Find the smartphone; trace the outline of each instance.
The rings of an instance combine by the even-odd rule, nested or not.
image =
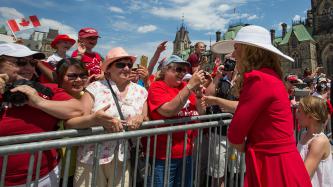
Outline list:
[[[210,74],[206,71],[204,71],[204,75],[205,79],[209,79],[210,78]]]
[[[135,64],[132,68],[132,71],[137,71],[139,67],[139,64]]]
[[[147,68],[148,61],[148,57],[144,55],[142,55],[140,61],[140,65],[146,68]]]

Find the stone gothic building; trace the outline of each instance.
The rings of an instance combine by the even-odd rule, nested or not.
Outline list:
[[[305,68],[309,68],[313,71],[315,71],[316,67],[320,66],[324,67],[325,73],[331,78],[333,78],[333,0],[311,0],[311,9],[307,11],[307,17],[305,21],[294,21],[291,27],[287,29],[287,24],[283,23],[281,36],[276,36],[275,30],[270,30],[273,44],[282,51],[295,59],[295,63],[283,62],[282,67],[286,74],[290,73],[294,73],[302,77]],[[220,39],[229,40],[234,38],[239,29],[248,24],[239,23],[239,24],[230,25],[227,31],[224,33],[222,39],[219,32],[216,33],[216,40],[219,41]]]
[[[177,55],[184,58],[184,54],[185,55],[190,52],[191,48],[191,42],[189,37],[189,33],[185,27],[184,28],[184,24],[182,24],[180,28],[176,33],[175,39],[173,42],[173,54]]]
[[[326,74],[331,78],[333,78],[333,0],[311,0],[311,9],[307,11],[307,18],[305,22],[299,21],[293,23],[291,28],[287,31],[287,24],[282,24],[282,36],[274,39],[274,43],[284,52],[296,59],[294,63],[283,63],[284,70],[289,73],[294,73],[301,75],[305,68],[309,68],[314,71],[317,66],[323,66]],[[273,37],[274,37],[274,30],[270,30]]]

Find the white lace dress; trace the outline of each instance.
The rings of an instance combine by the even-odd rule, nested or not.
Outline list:
[[[332,154],[328,154],[330,155],[324,160],[321,160],[316,171],[315,172],[311,180],[313,187],[333,187],[333,163]],[[319,133],[321,134],[317,134],[305,144],[302,144],[298,143],[297,147],[303,160],[304,161],[309,151],[308,146],[313,139],[319,136],[327,136],[323,133]]]

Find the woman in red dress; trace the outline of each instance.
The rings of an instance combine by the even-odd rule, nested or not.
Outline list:
[[[212,48],[215,53],[228,53],[232,51],[237,63],[237,68],[240,73],[240,76],[236,86],[240,91],[239,102],[232,121],[228,130],[227,136],[231,146],[240,151],[246,151],[246,167],[245,186],[258,187],[297,187],[295,186],[304,187],[311,186],[311,182],[301,158],[297,150],[293,130],[293,120],[287,93],[282,80],[283,74],[281,67],[280,60],[285,61],[293,61],[293,59],[285,55],[271,44],[270,32],[261,27],[252,25],[243,27],[238,33],[235,39],[231,41],[222,41],[215,44]]]

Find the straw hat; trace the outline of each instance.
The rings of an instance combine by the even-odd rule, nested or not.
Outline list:
[[[267,50],[280,56],[290,61],[294,62],[294,60],[290,57],[284,54],[278,49],[274,46],[272,45],[271,40],[270,32],[264,28],[259,26],[251,25],[244,27],[240,29],[236,36],[234,40],[226,40],[215,43],[212,47],[212,51],[219,54],[225,54],[230,53],[234,51],[234,44],[238,43],[239,44],[243,44],[257,47],[262,49]]]
[[[119,59],[124,58],[130,58],[132,63],[134,63],[136,60],[136,56],[129,55],[122,47],[118,47],[111,49],[108,53],[103,64],[102,65],[101,69],[104,71],[106,71],[106,69],[109,65],[110,64]]]

